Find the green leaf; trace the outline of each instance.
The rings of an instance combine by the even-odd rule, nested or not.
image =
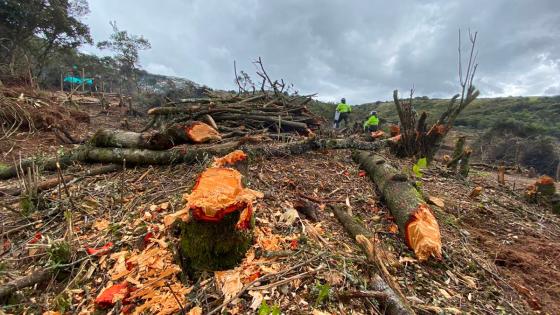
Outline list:
[[[281,312],[280,308],[276,305],[274,306],[273,306],[271,315],[280,315],[281,313]]]
[[[321,285],[317,284],[317,289],[319,290],[317,298],[315,304],[316,307],[320,305],[329,297],[330,289],[331,288],[329,284],[327,284]]]
[[[422,175],[421,170],[420,172],[420,167],[416,164],[414,164],[412,168],[413,172],[416,176],[417,177],[421,177]]]
[[[427,160],[426,158],[422,158],[420,159],[419,159],[417,163],[416,163],[420,169],[425,168],[427,168]]]
[[[259,308],[258,314],[261,315],[269,315],[271,313],[271,309],[270,308],[266,302],[267,301],[263,300]]]
[[[412,170],[416,177],[422,177],[423,174],[422,174],[421,170],[425,168],[427,168],[427,159],[425,158],[421,158],[413,165]]]

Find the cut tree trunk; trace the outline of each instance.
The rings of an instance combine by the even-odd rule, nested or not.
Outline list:
[[[470,157],[472,153],[472,149],[466,148],[468,149],[465,149],[462,155],[462,157],[459,164],[459,173],[463,178],[467,178],[470,171],[470,167],[469,163],[470,161]]]
[[[56,163],[59,159],[61,168],[67,167],[75,162],[102,163],[110,163],[121,164],[125,159],[127,164],[138,165],[164,165],[182,163],[196,163],[212,156],[222,156],[239,148],[252,157],[288,156],[294,154],[301,154],[311,150],[322,149],[345,149],[376,150],[386,145],[387,141],[380,141],[372,143],[351,139],[323,139],[309,138],[309,139],[276,145],[264,144],[254,145],[242,144],[246,141],[236,141],[220,144],[175,147],[164,151],[160,151],[141,149],[117,148],[102,148],[85,145],[80,146],[68,152],[57,158],[46,159],[42,158],[32,158],[21,161],[21,165],[24,170],[31,166],[33,162],[44,170],[56,170]],[[0,179],[9,179],[17,176],[16,166],[0,166]]]
[[[446,166],[451,169],[455,172],[457,168],[459,161],[462,157],[464,152],[465,137],[463,136],[459,137],[455,145],[454,152],[452,158],[447,164]]]
[[[245,188],[242,181],[243,176],[235,167],[246,169],[247,156],[244,152],[237,150],[215,161],[213,165],[200,174],[190,194],[185,194],[184,198],[186,205],[184,209],[171,215],[172,220],[176,218],[182,218],[179,224],[180,234],[180,240],[178,250],[183,270],[193,276],[202,271],[211,271],[231,269],[241,262],[251,244],[253,224],[253,202],[258,198],[263,198],[263,193]]]
[[[353,158],[375,183],[383,195],[390,210],[408,247],[412,249],[419,260],[427,260],[431,255],[441,260],[441,237],[439,227],[431,209],[414,186],[408,182],[407,177],[393,167],[383,158],[372,153],[361,151],[354,151]]]
[[[400,290],[397,283],[393,279],[384,266],[378,255],[380,249],[375,246],[375,242],[368,241],[375,236],[369,230],[346,212],[344,206],[330,206],[331,209],[339,221],[351,237],[356,240],[368,259],[376,268],[376,273],[372,278],[372,289],[380,293],[379,297],[376,298],[385,309],[387,314],[394,315],[414,314],[406,299]],[[378,274],[381,273],[386,278],[385,280]]]
[[[157,150],[163,150],[171,148],[175,145],[175,143],[170,135],[160,132],[140,133],[129,131],[110,129],[99,129],[94,135],[91,140],[93,145],[99,147],[131,148]],[[176,143],[180,144],[181,142]]]
[[[41,269],[21,278],[16,279],[0,286],[0,301],[1,301],[12,294],[18,290],[41,283],[48,280],[53,274],[54,269]]]
[[[218,132],[207,124],[196,121],[185,124],[174,124],[162,131],[140,133],[128,131],[111,129],[101,129],[96,132],[92,138],[91,141],[94,146],[101,147],[128,148],[156,150],[164,150],[169,149],[176,145],[183,144],[188,142],[199,143],[203,143],[216,140],[220,140],[221,138]]]
[[[122,165],[114,164],[102,166],[89,170],[83,172],[75,175],[67,175],[63,176],[63,180],[67,183],[71,180],[75,178],[81,178],[89,176],[94,176],[108,173],[116,171],[122,169]],[[39,192],[55,187],[61,183],[59,177],[55,176],[37,184],[36,190]],[[10,189],[4,192],[10,195],[17,196],[22,194],[24,190],[17,188],[13,189]]]

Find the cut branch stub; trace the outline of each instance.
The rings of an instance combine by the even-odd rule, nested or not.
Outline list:
[[[438,223],[431,209],[422,198],[419,192],[407,181],[402,180],[403,176],[382,157],[362,151],[354,151],[353,158],[376,184],[384,197],[391,212],[407,245],[412,249],[419,260],[426,260],[431,256],[441,259],[442,255],[441,250],[441,236]]]

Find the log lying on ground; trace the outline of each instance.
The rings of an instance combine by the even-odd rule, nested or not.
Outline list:
[[[63,176],[63,180],[67,183],[71,180],[75,178],[83,178],[89,176],[94,176],[108,173],[116,171],[122,169],[122,165],[113,164],[101,166],[90,170],[88,170],[75,175],[67,175]],[[60,180],[58,176],[55,176],[37,184],[36,190],[39,192],[55,187],[60,184]],[[23,190],[18,188],[7,190],[3,193],[15,196],[21,195],[23,192]]]
[[[376,254],[379,250],[372,244],[376,244],[368,240],[375,236],[365,227],[359,223],[351,216],[346,212],[343,206],[329,206],[339,221],[345,229],[358,243],[368,259],[373,265],[377,267],[376,273],[373,277],[372,289],[380,294],[376,297],[381,305],[385,307],[386,313],[391,315],[396,314],[400,315],[409,314],[415,314],[412,310],[398,286],[392,279],[386,270],[382,262]],[[385,281],[378,273],[385,275]]]
[[[169,127],[162,131],[140,133],[128,131],[111,129],[101,129],[97,131],[91,139],[91,143],[98,147],[133,148],[139,149],[162,150],[169,149],[176,145],[183,144],[188,142],[201,143],[220,140],[221,138],[220,133],[210,126],[201,122],[196,121],[186,124],[177,124]]]
[[[174,146],[173,139],[168,134],[160,132],[142,133],[112,129],[99,129],[94,135],[91,140],[92,144],[98,147],[136,148],[144,149],[159,150],[169,149]]]
[[[0,302],[5,298],[9,296],[18,290],[38,284],[48,280],[54,273],[55,269],[41,269],[21,278],[16,279],[10,282],[4,284],[0,286]]]
[[[186,194],[182,197],[186,203],[184,209],[167,216],[164,220],[166,227],[178,221],[178,227],[180,231],[180,241],[178,245],[178,251],[183,270],[192,276],[201,271],[212,271],[230,269],[240,263],[251,244],[252,236],[252,230],[253,202],[258,198],[263,198],[263,193],[245,188],[242,182],[242,174],[232,167],[236,165],[246,163],[247,157],[244,152],[237,150],[215,161],[213,165],[200,174],[190,194]]]
[[[441,237],[438,223],[432,211],[415,187],[411,185],[401,173],[380,156],[368,152],[360,151],[356,151],[352,153],[353,158],[375,183],[383,195],[390,210],[408,247],[412,249],[419,260],[423,261],[433,256],[441,260]]]
[[[70,165],[74,162],[103,163],[110,163],[121,164],[125,159],[127,165],[162,165],[182,163],[194,163],[202,161],[211,156],[223,156],[237,149],[243,150],[250,156],[261,156],[265,157],[278,156],[287,156],[293,154],[301,154],[311,150],[322,149],[345,149],[376,150],[386,145],[387,141],[367,142],[351,139],[323,139],[309,138],[304,140],[272,145],[267,143],[255,145],[246,144],[244,139],[221,144],[209,145],[181,146],[163,151],[121,148],[102,148],[83,145],[63,154],[58,159],[62,168]],[[43,170],[56,170],[57,158],[45,159],[25,159],[21,163],[24,170],[36,162]],[[17,176],[16,166],[0,166],[0,179],[9,179]]]

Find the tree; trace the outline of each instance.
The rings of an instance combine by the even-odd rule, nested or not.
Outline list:
[[[87,0],[0,0],[0,50],[0,56],[7,61],[7,69],[10,74],[15,75],[22,70],[18,65],[23,64],[29,68],[24,70],[34,70],[39,76],[53,50],[63,48],[75,48],[84,43],[92,43],[88,26],[78,20],[89,12]]]
[[[97,43],[97,47],[101,49],[108,49],[116,53],[115,58],[118,64],[121,76],[126,82],[126,86],[128,94],[131,94],[132,90],[132,86],[135,81],[135,74],[138,69],[139,55],[139,51],[151,48],[151,45],[147,39],[140,35],[133,35],[124,30],[119,30],[115,21],[109,22],[113,29],[113,33],[108,40]]]
[[[477,34],[469,31],[470,51],[468,62],[465,69],[462,64],[461,43],[461,33],[459,29],[459,42],[458,46],[459,62],[458,68],[459,72],[459,81],[461,88],[461,93],[454,95],[451,99],[446,110],[435,123],[429,129],[427,122],[427,113],[423,112],[418,118],[413,106],[413,102],[414,86],[411,90],[408,100],[403,100],[399,99],[398,90],[394,90],[393,96],[400,122],[401,137],[393,147],[397,154],[401,156],[408,156],[426,157],[430,162],[437,152],[443,140],[449,131],[453,126],[459,114],[478,97],[480,93],[473,84],[474,77],[478,66],[477,61],[477,53],[475,53]]]

